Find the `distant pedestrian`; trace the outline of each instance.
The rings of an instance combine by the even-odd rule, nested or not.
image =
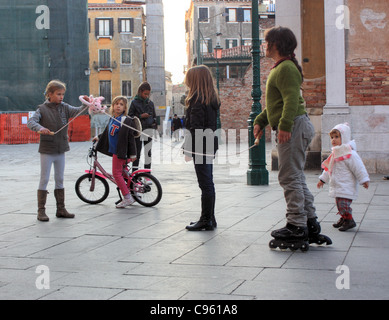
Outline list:
[[[68,140],[69,140],[67,127],[54,135],[52,134],[67,125],[69,119],[77,115],[82,109],[82,107],[73,107],[63,101],[66,90],[66,85],[62,82],[58,80],[53,80],[48,83],[45,92],[45,96],[46,100],[43,104],[39,105],[35,113],[28,121],[27,125],[29,129],[40,133],[40,142],[38,150],[40,154],[40,164],[41,168],[39,186],[37,191],[38,205],[38,212],[37,219],[41,221],[49,221],[49,217],[46,214],[45,206],[48,192],[47,187],[50,176],[51,167],[54,166],[54,174],[55,186],[54,193],[57,207],[56,216],[60,218],[74,218],[74,214],[69,213],[65,208],[64,172],[65,166],[65,152],[70,151]],[[85,101],[89,101],[89,97],[84,96]]]
[[[325,183],[329,183],[329,192],[330,196],[336,199],[336,204],[338,209],[338,213],[341,217],[338,222],[332,225],[341,231],[345,231],[349,229],[354,228],[356,224],[352,216],[352,210],[351,206],[352,200],[356,199],[358,194],[358,184],[363,185],[364,188],[368,189],[370,180],[366,169],[360,157],[356,151],[356,145],[354,140],[351,141],[351,130],[347,123],[337,125],[330,131],[330,135],[332,147],[332,154],[323,162],[322,167],[324,170],[317,185],[320,189]]]
[[[215,201],[216,197],[213,179],[213,160],[218,148],[218,142],[217,137],[214,133],[216,129],[217,112],[220,107],[220,102],[211,73],[208,67],[201,65],[189,69],[186,74],[184,82],[189,87],[189,92],[185,102],[187,107],[186,114],[186,133],[183,147],[186,161],[194,160],[194,165],[198,183],[201,190],[201,215],[199,221],[187,226],[186,229],[190,231],[213,230],[217,225],[215,217]]]
[[[137,158],[133,164],[133,172],[139,168],[139,161],[141,156],[142,144],[144,144],[144,155],[145,160],[144,169],[151,169],[152,143],[152,137],[154,136],[154,132],[157,128],[156,115],[154,104],[149,98],[151,93],[151,85],[147,82],[143,82],[138,88],[137,96],[132,100],[128,114],[131,118],[135,116],[139,118],[141,122],[143,130],[147,136],[143,134],[138,138],[136,138]]]
[[[137,134],[129,128],[134,126],[133,119],[127,116],[128,112],[128,102],[126,97],[122,96],[119,96],[114,98],[112,105],[109,110],[110,115],[115,119],[111,118],[107,126],[102,134],[92,140],[99,142],[97,143],[96,150],[112,157],[112,174],[118,187],[119,187],[124,199],[115,206],[118,208],[124,208],[136,202],[130,193],[123,175],[123,167],[127,165],[128,162],[132,162],[136,160],[137,153],[134,135]]]
[[[174,119],[173,117],[172,123],[173,137],[174,137],[176,142],[179,141],[180,137],[179,132],[180,134],[180,129],[182,129],[182,126],[181,119],[178,118],[177,114],[174,114]]]

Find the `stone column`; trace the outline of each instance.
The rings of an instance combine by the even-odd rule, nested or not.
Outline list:
[[[326,158],[331,151],[330,140],[328,134],[331,129],[337,124],[343,122],[350,121],[350,112],[348,104],[346,102],[346,82],[345,49],[345,28],[348,11],[344,4],[344,0],[325,0],[325,39],[326,71],[326,104],[323,109],[321,138],[322,142],[322,158]]]

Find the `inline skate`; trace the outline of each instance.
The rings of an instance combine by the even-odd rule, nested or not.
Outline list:
[[[280,248],[282,250],[289,249],[293,251],[300,249],[303,253],[309,250],[308,232],[308,227],[301,227],[295,226],[289,223],[287,223],[285,227],[277,230],[272,231],[271,235],[274,239],[269,242],[269,247],[272,249]]]
[[[309,218],[307,222],[308,234],[308,241],[311,245],[311,243],[315,243],[319,245],[325,244],[327,245],[332,245],[332,241],[328,236],[321,234],[320,235],[321,229],[319,222],[318,222],[316,217],[314,218]]]

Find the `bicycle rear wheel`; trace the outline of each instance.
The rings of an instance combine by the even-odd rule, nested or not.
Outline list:
[[[95,174],[95,183],[94,190],[91,192],[92,176],[91,172],[83,175],[76,181],[75,188],[76,193],[79,198],[83,201],[90,204],[97,204],[102,202],[108,197],[109,193],[109,186],[106,180],[99,176]]]
[[[132,176],[132,181],[130,185],[130,191],[135,200],[143,206],[150,207],[154,206],[159,203],[162,197],[162,189],[161,185],[157,179],[152,175],[148,173],[139,173]]]

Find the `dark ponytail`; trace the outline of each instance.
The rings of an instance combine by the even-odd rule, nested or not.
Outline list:
[[[270,49],[275,45],[280,55],[280,56],[287,57],[295,64],[301,75],[303,82],[304,80],[302,69],[297,60],[294,52],[297,46],[297,40],[293,32],[289,28],[283,27],[274,27],[266,31],[265,39]]]

